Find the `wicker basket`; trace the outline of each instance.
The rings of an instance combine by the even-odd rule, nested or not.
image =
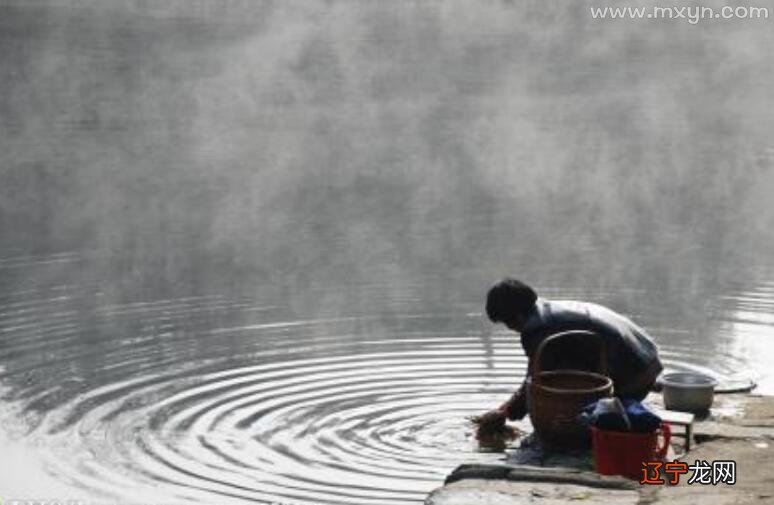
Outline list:
[[[601,398],[612,396],[613,390],[612,380],[607,375],[607,361],[605,343],[597,334],[586,331],[569,331],[550,336],[542,341],[537,348],[533,360],[532,380],[529,392],[530,396],[530,417],[536,433],[543,443],[552,448],[563,449],[583,448],[589,445],[589,437],[587,428],[577,422],[576,418],[585,406]],[[595,373],[577,370],[541,371],[541,356],[546,346],[557,340],[570,336],[583,338],[592,337],[598,339],[600,351],[600,373]]]

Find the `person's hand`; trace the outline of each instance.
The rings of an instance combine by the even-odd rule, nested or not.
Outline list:
[[[472,422],[478,425],[477,434],[476,436],[478,439],[485,438],[494,434],[503,432],[505,428],[506,416],[504,412],[498,409],[496,410],[492,410],[481,415],[471,418]]]
[[[508,443],[517,438],[522,434],[521,430],[506,424],[506,413],[500,409],[496,409],[474,417],[470,420],[478,425],[476,435],[480,450],[487,452],[501,452],[506,449]]]

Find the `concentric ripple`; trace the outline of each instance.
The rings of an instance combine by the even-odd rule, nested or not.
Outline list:
[[[126,303],[108,302],[86,288],[68,285],[35,288],[6,295],[0,303],[0,372],[4,404],[15,406],[14,424],[24,426],[23,437],[40,455],[47,472],[89,498],[152,499],[154,503],[420,504],[429,491],[440,484],[448,471],[462,462],[499,460],[505,455],[479,451],[467,418],[504,400],[524,374],[526,363],[515,336],[482,323],[473,303],[470,311],[392,313],[298,319],[286,308],[218,295]],[[758,290],[738,294],[739,310],[724,314],[715,330],[714,345],[696,345],[704,337],[664,321],[644,322],[659,339],[668,368],[703,370],[725,380],[741,370],[750,357],[732,343],[739,341],[740,324],[750,336],[756,324],[762,334],[773,326],[757,312],[771,308],[771,285]]]
[[[458,316],[456,336],[449,333],[450,314],[407,314],[402,316],[301,320],[275,319],[283,311],[209,297],[96,307],[90,331],[95,331],[93,345],[68,346],[68,341],[81,340],[86,327],[73,297],[64,290],[56,296],[4,305],[4,335],[12,346],[2,351],[5,358],[14,356],[15,370],[5,370],[4,381],[11,383],[23,378],[8,396],[23,406],[21,415],[31,427],[27,436],[41,441],[50,473],[96,496],[134,496],[141,491],[158,501],[160,491],[171,500],[209,502],[223,500],[292,503],[415,503],[440,482],[449,470],[464,460],[492,460],[503,456],[478,453],[466,418],[501,401],[524,368],[510,337],[498,334],[482,346],[480,316]],[[213,327],[207,323],[258,317],[261,321],[234,327]],[[46,349],[58,348],[59,356],[47,359]],[[137,333],[128,336],[125,324]]]

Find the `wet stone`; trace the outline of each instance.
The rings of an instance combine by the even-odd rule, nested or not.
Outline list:
[[[570,484],[560,484],[545,482],[529,482],[505,480],[477,479],[465,479],[448,485],[433,492],[425,501],[425,505],[482,505],[561,504],[576,501],[591,505],[608,505],[612,503],[623,505],[638,503],[639,495],[637,491],[632,489],[612,489]]]

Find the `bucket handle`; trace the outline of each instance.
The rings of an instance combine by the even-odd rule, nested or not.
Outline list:
[[[669,424],[670,423],[662,422],[660,429],[661,433],[663,437],[663,445],[657,449],[655,456],[657,460],[662,461],[665,459],[670,444],[671,436],[671,428]]]
[[[532,364],[533,370],[533,383],[539,382],[539,378],[542,371],[541,366],[541,360],[542,354],[546,346],[551,343],[563,338],[572,336],[593,337],[598,340],[600,361],[599,362],[599,373],[606,376],[608,375],[607,349],[603,338],[598,334],[594,332],[583,330],[573,330],[557,333],[549,336],[541,341],[537,347]]]

